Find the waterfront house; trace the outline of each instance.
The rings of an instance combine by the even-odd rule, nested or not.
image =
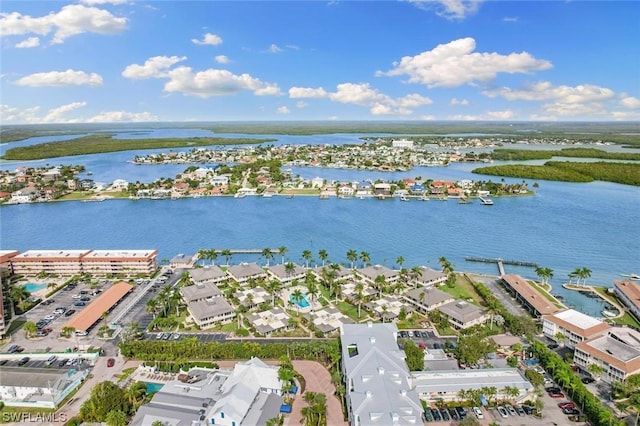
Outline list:
[[[440,313],[447,318],[450,324],[456,329],[465,329],[477,325],[485,323],[489,318],[489,316],[485,310],[466,301],[458,300],[441,306],[437,308]]]
[[[357,304],[358,302],[355,297],[357,293],[356,289],[357,283],[350,281],[345,283],[340,286],[340,292],[345,299],[353,304]],[[377,295],[378,295],[379,291],[372,287],[365,283],[362,290],[362,294],[365,300],[370,299]]]
[[[353,188],[353,187],[348,184],[344,184],[338,187],[338,195],[344,197],[351,197],[353,196],[355,192]]]
[[[340,329],[343,324],[354,324],[353,320],[345,315],[335,307],[325,307],[325,308],[304,314],[303,317],[326,337],[333,332]]]
[[[420,266],[419,269],[420,273],[412,278],[412,284],[417,285],[428,287],[431,286],[436,286],[446,281],[447,275],[440,271],[437,271],[425,266]]]
[[[112,191],[126,191],[128,188],[129,183],[125,180],[121,179],[117,179],[112,182],[110,189]]]
[[[271,297],[267,291],[258,285],[257,287],[251,288],[242,289],[234,293],[233,297],[238,300],[239,304],[240,304],[248,309],[251,309],[261,304],[266,302],[271,301]]]
[[[376,277],[383,276],[387,284],[392,284],[398,281],[400,276],[399,271],[391,269],[385,266],[381,265],[371,265],[356,270],[357,275],[365,282],[372,285],[378,285],[375,283]]]
[[[215,284],[211,283],[200,283],[181,287],[179,291],[183,299],[186,304],[199,301],[201,300],[205,300],[223,296],[223,294]]]
[[[197,285],[202,284],[218,284],[223,282],[228,279],[228,275],[219,266],[213,265],[209,265],[202,268],[191,268],[187,271],[189,274],[192,282]]]
[[[373,187],[373,195],[379,197],[387,197],[391,196],[391,185],[388,183],[382,182],[380,183],[375,183]]]
[[[311,180],[311,187],[314,188],[322,188],[324,185],[324,179],[320,177],[316,177],[312,179]]]
[[[229,177],[226,175],[217,175],[212,177],[209,181],[210,184],[215,187],[222,186],[227,186],[229,183]]]
[[[434,287],[420,287],[407,291],[403,296],[405,300],[417,308],[421,312],[426,313],[454,301],[453,297],[447,293],[440,290]]]
[[[341,265],[337,265],[337,267],[333,267],[332,265],[326,265],[324,266],[320,266],[313,269],[312,268],[312,272],[318,280],[323,280],[328,279],[328,275],[332,274],[334,275],[333,280],[339,282],[343,282],[353,278],[353,271]]]
[[[552,314],[542,316],[542,329],[545,336],[551,339],[564,342],[571,348],[583,341],[602,334],[607,330],[611,328],[609,324],[573,309],[568,309]],[[561,339],[559,335],[563,336]]]
[[[267,267],[267,272],[271,278],[275,279],[279,282],[284,286],[289,285],[295,281],[300,280],[304,280],[306,275],[307,270],[303,267],[293,263],[290,264],[294,267],[290,269],[287,268],[287,264],[278,264]]]
[[[378,299],[372,299],[363,306],[375,317],[384,322],[393,321],[397,319],[402,309],[404,308],[406,313],[410,314],[414,311],[414,307],[406,302],[406,301],[399,296],[393,295],[385,295]]]
[[[426,189],[424,185],[415,183],[417,184],[410,185],[410,192],[414,195],[424,195],[426,191]]]
[[[40,192],[37,188],[30,186],[23,188],[16,191],[12,192],[10,201],[13,203],[29,203],[34,201],[40,196]]]
[[[267,274],[265,272],[262,268],[254,262],[250,263],[243,262],[237,265],[233,265],[228,268],[227,272],[231,277],[235,281],[240,284],[248,282],[251,279],[266,278]]]
[[[172,269],[185,268],[191,268],[197,260],[197,255],[191,255],[179,254],[175,256],[170,260],[170,266]]]

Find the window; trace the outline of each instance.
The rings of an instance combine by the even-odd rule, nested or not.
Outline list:
[[[224,412],[221,412],[220,414],[222,419],[224,419]]]

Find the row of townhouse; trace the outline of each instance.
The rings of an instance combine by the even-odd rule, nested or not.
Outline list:
[[[98,275],[122,274],[132,276],[141,274],[146,275],[151,275],[158,269],[157,260],[157,250],[30,250],[23,253],[16,251],[9,251],[4,262],[11,273],[27,276],[33,276],[43,273],[55,275],[69,276],[87,273]]]

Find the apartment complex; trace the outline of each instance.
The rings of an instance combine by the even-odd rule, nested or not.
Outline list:
[[[640,332],[626,327],[611,327],[605,334],[579,343],[575,347],[574,360],[575,364],[588,371],[591,364],[596,364],[604,370],[600,377],[606,382],[623,381],[629,376],[640,372]]]
[[[131,275],[149,275],[157,270],[157,250],[30,250],[11,257],[9,261],[13,273],[28,276],[32,276],[42,273],[66,276],[78,275],[84,273],[90,273],[96,275],[110,275],[114,274]]]
[[[526,309],[534,316],[539,318],[540,316],[552,314],[561,310],[539,292],[535,289],[521,276],[514,274],[501,275],[501,281],[504,286],[516,299]]]
[[[602,334],[611,327],[609,324],[587,315],[572,309],[568,309],[551,315],[544,315],[542,319],[543,333],[548,337],[555,340],[563,340],[569,347],[573,347],[577,344],[583,341]]]
[[[366,324],[343,324],[341,328],[342,368],[346,392],[346,405],[349,423],[354,426],[367,425],[409,425],[422,424],[422,415],[423,409],[416,392],[409,386],[409,372],[406,364],[404,351],[399,348],[397,342],[397,327],[390,323],[368,323]]]
[[[631,314],[640,319],[640,285],[629,280],[622,281],[614,281],[614,293],[627,308]]]

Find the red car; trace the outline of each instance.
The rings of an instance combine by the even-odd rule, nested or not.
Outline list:
[[[109,368],[114,366],[115,362],[116,361],[112,358],[109,358],[107,361],[107,367],[109,367]]]
[[[562,402],[564,403],[559,403],[558,406],[561,409],[575,409],[576,407],[575,403],[571,402]]]
[[[553,398],[565,398],[565,395],[561,392],[557,392],[559,393],[549,393],[549,396]]]

